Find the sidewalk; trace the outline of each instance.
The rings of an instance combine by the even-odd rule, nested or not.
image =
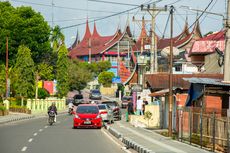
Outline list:
[[[107,126],[107,130],[117,138],[121,140],[124,144],[125,143],[128,148],[131,148],[135,150],[140,153],[174,153],[172,152],[179,153],[193,153],[197,152],[202,153],[208,153],[209,151],[183,143],[172,139],[168,137],[165,137],[159,134],[152,130],[148,130],[143,128],[135,127],[130,124],[129,123],[122,120],[123,121],[115,122],[114,124],[110,125]]]

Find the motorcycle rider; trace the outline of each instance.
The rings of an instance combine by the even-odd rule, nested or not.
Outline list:
[[[69,113],[73,112],[74,106],[72,102],[71,101],[68,105],[69,109]]]
[[[54,122],[56,122],[57,108],[55,104],[55,103],[54,101],[51,105],[50,107],[49,105],[48,112],[48,116],[50,111],[54,111],[55,115],[54,120]]]

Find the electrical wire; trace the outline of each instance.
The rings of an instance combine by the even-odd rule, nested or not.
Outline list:
[[[163,39],[165,36],[166,31],[169,21],[170,17],[170,13],[169,13],[166,23],[162,36]]]
[[[11,1],[21,3],[35,5],[49,7],[59,8],[63,9],[67,9],[77,11],[83,11],[87,12],[87,11],[91,12],[95,12],[108,13],[116,13],[118,12],[110,11],[97,10],[91,9],[86,9],[78,8],[68,7],[53,5],[54,6],[47,4],[37,3],[24,1],[20,0],[9,0]]]
[[[141,7],[139,6],[141,5],[134,7],[130,9],[125,10],[117,13],[115,13],[111,15],[106,16],[98,19],[96,19],[93,21],[88,21],[88,23],[90,23],[96,21],[102,20],[112,17],[120,15],[125,13],[128,12],[135,10]],[[82,23],[81,23],[73,25],[62,27],[61,28],[61,29],[65,29],[74,27],[82,25],[83,25],[87,24],[84,22]],[[162,1],[164,0],[160,0],[153,2],[153,3],[157,3]],[[142,5],[148,5],[152,3],[147,3],[145,4]]]
[[[109,1],[95,0],[89,0],[87,1],[95,2],[104,3],[111,4],[120,5],[133,6],[138,6],[140,5],[131,4],[123,3],[113,2]]]

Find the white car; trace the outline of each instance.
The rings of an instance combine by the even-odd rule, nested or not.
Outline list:
[[[101,116],[103,121],[108,122],[110,124],[114,122],[113,115],[113,110],[110,108],[109,107],[107,104],[98,104],[99,112]]]

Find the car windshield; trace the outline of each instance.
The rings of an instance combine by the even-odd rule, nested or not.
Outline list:
[[[98,105],[98,108],[101,109],[106,109],[106,105]]]
[[[77,95],[76,96],[75,94],[74,99],[83,99],[83,95],[79,94]]]
[[[117,106],[118,105],[114,102],[109,101],[107,102],[103,102],[101,103],[106,104],[111,108],[113,108]]]
[[[98,90],[92,90],[92,93],[95,94],[100,94],[100,91]]]
[[[98,114],[99,110],[98,110],[97,106],[78,106],[76,112],[82,114]]]
[[[122,100],[131,100],[133,98],[129,97],[123,97]]]

